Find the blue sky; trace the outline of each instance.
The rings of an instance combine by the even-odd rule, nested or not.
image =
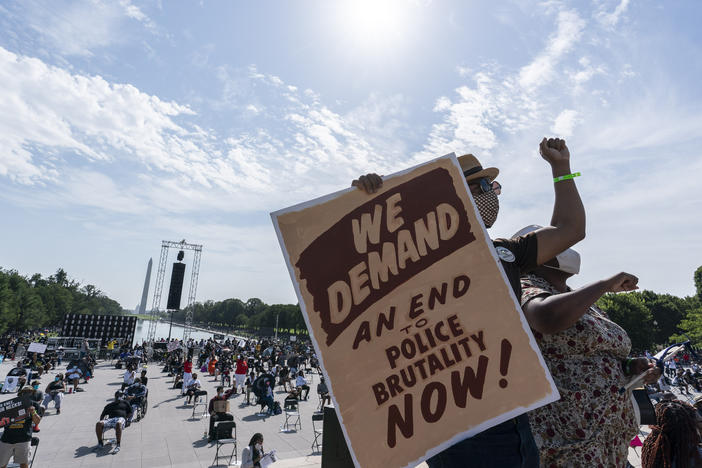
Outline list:
[[[702,190],[698,181],[702,168],[702,53],[698,21],[702,8],[698,1],[667,2],[624,0],[580,2],[480,1],[270,1],[240,2],[49,0],[0,3],[0,216],[4,241],[0,245],[0,267],[48,275],[61,266],[79,281],[92,283],[129,309],[139,301],[147,260],[158,257],[162,238],[204,244],[197,300],[258,297],[269,303],[297,301],[267,213],[344,188],[356,175],[370,171],[388,174],[452,151],[475,153],[485,165],[499,166],[503,190],[499,220],[490,231],[492,237],[509,236],[524,225],[549,223],[553,195],[549,169],[536,150],[543,135],[566,137],[588,216],[587,238],[576,247],[583,256],[581,272],[571,283],[578,286],[625,270],[640,276],[640,287],[680,295],[693,294],[692,272],[702,264]]]

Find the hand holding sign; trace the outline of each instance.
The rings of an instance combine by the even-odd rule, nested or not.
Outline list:
[[[486,232],[482,228],[455,156],[450,155],[383,179],[375,173],[362,176],[352,184],[364,190],[351,189],[271,214],[313,343],[322,364],[349,449],[357,467],[413,466],[445,447],[558,397]]]

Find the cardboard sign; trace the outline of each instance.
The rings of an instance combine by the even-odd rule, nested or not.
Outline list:
[[[181,343],[177,341],[172,341],[167,343],[167,352],[171,352],[176,350],[180,348],[181,347]]]
[[[28,350],[26,351],[30,353],[35,352],[39,354],[43,354],[46,350],[47,346],[48,345],[40,343],[34,342],[29,345]]]
[[[19,420],[25,419],[27,416],[27,411],[31,404],[31,399],[27,396],[10,399],[6,401],[0,402],[0,428]]]
[[[213,408],[215,412],[220,413],[229,413],[230,411],[230,402],[227,400],[215,400],[213,403]]]
[[[365,467],[413,466],[455,443],[534,408],[556,400],[559,396],[476,209],[453,153],[384,179],[382,190],[370,195],[356,187],[273,213],[272,218],[317,354],[320,358],[354,464]]]

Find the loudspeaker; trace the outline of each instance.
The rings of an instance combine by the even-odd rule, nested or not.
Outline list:
[[[343,433],[334,408],[329,406],[324,407],[323,432],[323,436],[322,459],[321,468],[355,468],[349,451],[347,447]]]
[[[179,310],[185,269],[185,263],[173,263],[173,267],[171,277],[167,305],[167,310]]]

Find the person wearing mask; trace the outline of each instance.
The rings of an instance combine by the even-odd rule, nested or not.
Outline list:
[[[76,365],[74,365],[66,371],[67,378],[72,382],[73,386],[73,392],[78,392],[78,387],[79,381],[83,374],[82,370]]]
[[[0,467],[6,468],[11,458],[14,458],[14,462],[19,464],[21,468],[27,468],[29,463],[29,453],[33,427],[37,426],[41,420],[37,410],[38,404],[32,403],[28,410],[24,419],[13,422],[5,427],[0,440]]]
[[[185,394],[192,378],[192,370],[193,366],[192,359],[191,355],[189,354],[186,359],[183,365],[183,378],[182,393]]]
[[[145,369],[144,368],[141,372],[140,379],[142,385],[147,386],[148,380],[147,374],[147,370]]]
[[[197,374],[192,374],[192,377],[188,386],[186,390],[186,404],[190,404],[194,396],[196,398],[201,395],[206,394],[206,392],[201,390],[201,383],[199,379]]]
[[[637,290],[637,277],[627,273],[619,273],[611,277],[574,290],[565,282],[580,271],[580,256],[574,249],[568,249],[522,277],[522,309],[534,333],[535,338],[561,396],[560,400],[532,411],[529,415],[533,433],[540,452],[541,466],[589,467],[598,465],[615,467],[626,466],[629,442],[638,432],[633,405],[629,393],[618,391],[632,378],[646,371],[645,384],[655,383],[660,376],[660,370],[645,358],[627,359],[632,345],[627,333],[594,304],[603,294]],[[540,228],[532,224],[514,235],[519,236]]]
[[[66,388],[63,378],[63,374],[57,374],[54,380],[48,384],[45,390],[45,396],[42,404],[45,410],[47,409],[50,402],[54,402],[56,410],[56,414],[60,414],[61,410],[61,406]]]
[[[521,297],[521,287],[519,279],[522,273],[542,264],[581,240],[585,237],[585,212],[574,181],[575,174],[571,174],[570,153],[565,140],[557,138],[544,139],[539,144],[540,155],[550,166],[554,184],[555,200],[550,225],[517,239],[497,239],[492,242],[510,284],[517,298]],[[464,467],[469,459],[471,467],[482,468],[499,466],[503,468],[538,466],[538,451],[529,424],[528,416],[523,414],[513,419],[497,425],[473,436],[460,441],[427,460],[428,468],[443,468]],[[474,155],[466,154],[457,159],[480,216],[487,229],[495,223],[499,210],[499,197],[502,187],[496,180],[499,170],[493,167],[484,168]],[[367,174],[352,182],[353,186],[372,194],[382,187],[382,178],[376,174]],[[485,446],[499,446],[501,450],[485,451]]]
[[[242,450],[242,461],[241,468],[261,468],[260,461],[265,455],[263,444],[263,435],[260,433],[255,433],[250,440],[249,444]]]
[[[210,401],[208,407],[208,411],[210,415],[209,434],[208,441],[216,440],[215,423],[221,421],[233,421],[233,415],[227,412],[227,406],[226,401],[230,398],[232,394],[236,392],[236,388],[232,388],[226,392],[224,392],[224,387],[219,385],[216,389],[216,395]]]
[[[128,387],[132,385],[135,381],[136,375],[134,368],[129,365],[125,371],[123,375],[123,381],[121,389],[123,390]]]

